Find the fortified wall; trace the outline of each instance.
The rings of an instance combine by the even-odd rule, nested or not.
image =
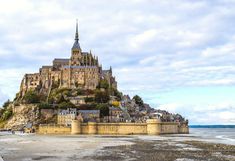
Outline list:
[[[80,134],[96,134],[117,135],[132,135],[136,134],[149,135],[172,134],[187,134],[189,133],[189,129],[187,124],[186,123],[166,122],[160,122],[159,120],[155,119],[150,119],[145,123],[96,123],[94,122],[82,123],[77,120],[73,120],[71,127],[62,126],[56,125],[40,125],[37,131],[38,134],[75,134],[73,135]]]

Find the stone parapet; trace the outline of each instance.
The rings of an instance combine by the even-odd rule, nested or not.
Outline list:
[[[77,120],[73,120],[71,126],[71,127],[58,126],[52,125],[47,125],[39,126],[39,128],[37,132],[43,134],[55,134],[59,133],[66,134],[74,134],[72,135],[81,134],[93,134],[120,135],[150,135],[171,134],[185,134],[189,133],[189,130],[187,124],[182,124],[174,122],[161,122],[160,120],[154,119],[150,119],[145,123],[98,123],[94,122],[82,123],[81,122]]]

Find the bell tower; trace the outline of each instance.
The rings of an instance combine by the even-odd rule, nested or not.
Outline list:
[[[71,54],[70,63],[71,66],[79,66],[81,65],[82,53],[81,48],[79,42],[78,26],[78,19],[76,22],[76,30],[75,37],[75,41],[71,50]]]

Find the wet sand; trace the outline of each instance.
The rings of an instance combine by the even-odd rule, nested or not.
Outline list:
[[[36,160],[45,161],[92,161],[96,160],[101,161],[129,161],[133,160],[142,161],[195,161],[201,160],[209,161],[207,160],[216,161],[235,161],[235,145],[230,145],[207,142],[197,137],[186,135],[176,135],[154,136],[88,136],[84,135],[74,136],[56,136],[34,135],[25,136],[17,135],[2,135],[0,138],[0,155],[4,161],[32,161]]]
[[[231,161],[235,160],[235,146],[219,144],[206,143],[197,141],[173,142],[175,141],[153,141],[155,142],[149,141],[138,140],[134,141],[134,145],[125,146],[111,147],[105,147],[103,152],[97,153],[97,156],[92,157],[92,159],[97,160],[114,160],[118,161],[127,160],[152,161],[203,161],[209,161],[207,160],[216,161]],[[90,157],[87,158],[90,159]]]

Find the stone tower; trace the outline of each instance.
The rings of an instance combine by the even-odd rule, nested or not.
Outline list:
[[[78,20],[76,23],[76,30],[75,37],[75,41],[71,50],[71,53],[70,66],[80,66],[82,61],[82,52],[79,42],[78,26]]]

